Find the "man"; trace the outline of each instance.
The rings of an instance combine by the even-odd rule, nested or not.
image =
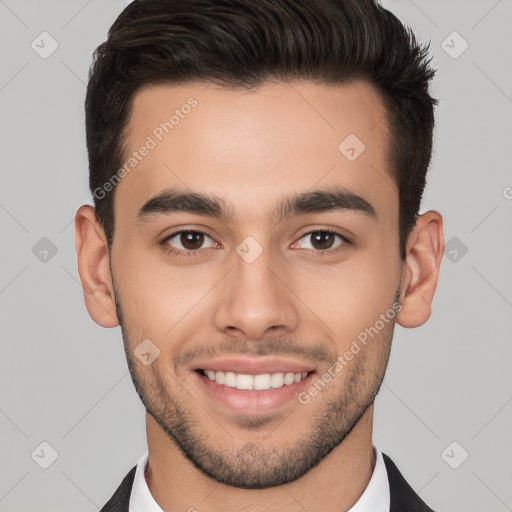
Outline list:
[[[434,72],[428,67],[427,49],[393,15],[371,0],[136,0],[121,13],[95,54],[86,97],[86,122],[91,186],[96,208],[84,204],[76,214],[76,246],[86,305],[93,320],[104,327],[121,326],[127,360],[135,388],[146,409],[148,450],[101,511],[172,511],[431,511],[409,486],[389,457],[372,444],[373,404],[385,374],[395,323],[411,328],[424,324],[429,318],[444,246],[441,215],[436,210],[418,214],[432,147],[434,101],[427,89]]]

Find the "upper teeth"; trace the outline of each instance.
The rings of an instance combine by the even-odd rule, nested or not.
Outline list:
[[[242,390],[263,390],[281,387],[284,385],[289,385],[300,381],[307,376],[307,372],[299,373],[282,373],[250,375],[246,374],[240,374],[233,372],[226,372],[209,370],[205,370],[207,377],[211,380],[224,385]]]

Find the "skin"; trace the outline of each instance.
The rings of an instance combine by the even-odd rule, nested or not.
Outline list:
[[[398,189],[390,175],[387,154],[389,131],[381,98],[371,85],[362,81],[337,87],[303,82],[272,84],[251,92],[195,84],[145,87],[135,95],[126,137],[129,152],[140,147],[155,128],[193,95],[199,104],[115,187],[115,233],[109,261],[105,235],[91,206],[83,205],[76,214],[76,249],[86,305],[93,320],[105,328],[121,325],[128,362],[135,386],[148,411],[146,418],[149,461],[146,477],[150,491],[163,510],[192,510],[297,511],[321,509],[327,512],[350,509],[368,485],[374,466],[372,455],[373,401],[385,374],[395,322],[410,329],[428,321],[444,247],[441,214],[432,210],[420,215],[407,243],[405,262],[400,259],[398,228]],[[320,377],[360,334],[392,306],[397,296],[402,307],[398,314],[306,405],[294,399],[270,411],[238,414],[218,403],[199,384],[193,363],[213,357],[242,355],[254,359],[270,355],[310,365]],[[375,217],[351,209],[291,216],[277,223],[269,217],[282,197],[331,186],[341,187],[363,197],[375,208]],[[213,195],[229,203],[232,219],[221,219],[184,212],[137,217],[139,210],[150,199],[168,188]],[[201,230],[207,235],[193,257],[170,254],[160,242],[183,228]],[[353,163],[338,150],[339,143],[354,133],[367,147]],[[151,339],[161,353],[148,367],[133,354],[143,339]],[[264,249],[256,260],[248,264],[235,250],[250,235]],[[314,245],[310,231],[335,230],[351,242],[335,237],[331,248]],[[178,237],[165,242],[183,250]]]

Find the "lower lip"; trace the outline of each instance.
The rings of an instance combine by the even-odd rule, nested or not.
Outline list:
[[[297,394],[307,387],[314,373],[310,373],[301,381],[279,387],[266,390],[240,390],[236,388],[218,384],[207,377],[202,375],[198,372],[193,372],[198,380],[199,385],[214,399],[224,405],[232,411],[244,414],[258,414],[275,409],[297,399]]]

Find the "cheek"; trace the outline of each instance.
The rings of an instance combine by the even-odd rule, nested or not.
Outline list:
[[[294,272],[292,288],[308,308],[317,315],[316,321],[321,320],[331,331],[331,335],[342,345],[357,335],[366,328],[374,324],[376,320],[392,306],[398,284],[399,268],[393,270],[393,265],[376,258],[360,258],[334,265],[316,266]],[[306,314],[311,317],[311,311]]]
[[[192,319],[196,322],[198,313],[201,308],[201,299],[205,296],[215,283],[215,276],[212,271],[199,271],[191,266],[174,267],[170,265],[166,265],[161,255],[152,256],[141,252],[127,250],[114,269],[117,290],[121,301],[125,323],[133,328],[137,326],[137,332],[149,338],[162,339],[170,335],[175,325],[182,322],[189,323]]]

